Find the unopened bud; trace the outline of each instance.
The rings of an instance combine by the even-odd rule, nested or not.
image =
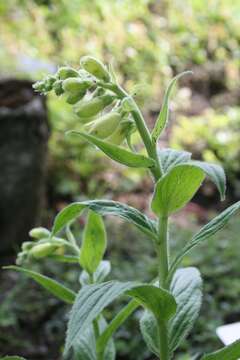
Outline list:
[[[119,113],[115,111],[111,112],[111,113],[104,115],[96,120],[91,127],[89,133],[90,134],[99,138],[104,139],[108,137],[115,131],[119,124],[121,120],[121,117]]]
[[[104,81],[109,82],[110,80],[110,75],[103,63],[93,57],[89,56],[85,56],[80,59],[80,63],[83,69],[85,70],[96,77],[97,78]]]
[[[83,80],[79,78],[69,78],[63,81],[63,87],[64,91],[73,92],[80,92],[87,89],[92,85],[92,81],[88,80]]]
[[[21,266],[28,257],[28,253],[27,251],[23,251],[23,252],[18,253],[16,261],[16,265],[17,265]]]
[[[105,95],[94,98],[90,100],[82,101],[81,101],[77,104],[76,105],[74,109],[77,115],[82,118],[87,117],[87,118],[92,117],[96,115],[100,112],[107,106],[111,104],[115,98],[115,96],[109,94],[105,94]]]
[[[23,251],[27,251],[31,249],[34,245],[34,242],[26,241],[28,242],[23,242],[21,246],[21,248]]]
[[[128,119],[121,121],[119,125],[112,135],[105,140],[114,144],[119,145],[123,143],[127,136],[128,135],[134,131],[135,127],[135,125],[133,121]]]
[[[45,228],[41,227],[36,227],[38,228],[33,228],[29,233],[30,237],[32,237],[36,239],[48,238],[50,235],[50,231]]]
[[[40,258],[45,257],[52,254],[58,247],[59,246],[54,245],[49,242],[45,242],[47,243],[38,244],[33,247],[30,251],[29,254],[35,258]]]
[[[53,87],[53,91],[54,90],[56,95],[59,96],[63,94],[64,92],[62,84],[63,82],[62,80],[58,80],[54,83]]]
[[[65,94],[67,95],[66,102],[72,105],[76,104],[79,101],[85,96],[86,92],[86,90],[83,90],[83,91],[75,93],[71,92],[66,92]]]
[[[60,67],[57,72],[57,76],[60,80],[64,80],[71,77],[78,77],[78,73],[77,70],[74,69],[68,66],[62,66],[64,67]]]

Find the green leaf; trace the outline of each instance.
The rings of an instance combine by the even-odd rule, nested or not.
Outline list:
[[[189,163],[197,166],[202,169],[205,173],[214,183],[216,185],[221,197],[221,201],[225,199],[226,185],[226,177],[223,169],[220,165],[208,163],[207,162],[197,161],[194,160]]]
[[[174,149],[168,148],[158,151],[158,156],[160,160],[161,165],[163,172],[164,173],[168,172],[171,168],[182,163],[184,163],[188,162],[191,158],[191,153],[190,153],[186,151],[179,151]]]
[[[169,115],[169,99],[172,92],[174,86],[178,79],[184,75],[193,73],[190,71],[186,71],[179,74],[171,80],[171,81],[165,93],[161,109],[153,130],[152,133],[152,139],[154,143],[156,143],[161,133],[164,129],[167,124]]]
[[[74,360],[97,360],[96,347],[96,342],[95,338],[93,325],[91,325],[84,333],[79,336],[79,338],[76,343],[73,347],[74,356]],[[116,353],[114,343],[112,339],[110,339],[107,344],[104,353],[104,360],[114,360],[116,355]],[[98,321],[100,332],[101,335],[107,326],[107,323],[105,319],[104,319],[102,315]]]
[[[93,275],[94,284],[95,283],[99,283],[103,282],[110,272],[111,270],[111,264],[109,261],[103,260],[105,261],[101,261],[99,265]],[[84,270],[83,270],[80,276],[80,279],[79,279],[82,286],[87,285],[88,285],[92,282],[91,281],[89,274]]]
[[[198,316],[201,304],[202,297],[202,293],[201,289],[202,285],[202,281],[199,272],[196,268],[190,268],[179,269],[175,274],[171,284],[170,291],[174,297],[177,303],[177,310],[174,316],[169,320],[169,348],[171,353],[178,347],[181,342],[188,334],[192,327],[194,322]],[[159,339],[157,322],[151,312],[145,311],[140,321],[140,327],[144,340],[150,351],[158,356],[159,352]]]
[[[152,159],[139,154],[134,153],[127,150],[123,148],[106,141],[101,140],[93,136],[83,132],[72,131],[67,133],[79,135],[90,143],[98,147],[102,151],[109,157],[119,163],[125,165],[129,167],[144,168],[151,168],[155,166],[155,161]]]
[[[36,272],[23,268],[16,266],[7,266],[3,268],[16,271],[24,273],[26,275],[34,280],[44,288],[52,294],[61,300],[67,303],[72,304],[74,303],[76,295],[76,293],[61,284],[54,280],[48,277]]]
[[[123,219],[128,221],[136,226],[142,231],[152,237],[156,236],[156,227],[155,223],[146,216],[136,209],[134,208],[118,202],[107,200],[91,200],[89,201],[77,202],[70,205],[66,207],[56,216],[53,227],[52,232],[52,237],[61,230],[70,222],[75,219],[80,215],[84,208],[88,208],[97,213],[101,215],[111,215],[118,216]]]
[[[89,274],[93,274],[96,270],[102,259],[106,249],[106,243],[107,245],[105,227],[101,216],[90,209],[89,211],[87,222],[84,230],[82,246],[81,247],[80,256],[79,260],[81,265]]]
[[[186,337],[189,333],[194,323],[198,316],[201,307],[202,299],[202,281],[201,276],[197,268],[190,267],[188,268],[178,269],[174,276],[171,284],[170,291],[176,299],[177,305],[177,309],[176,313],[169,323],[169,343],[170,351],[173,352],[181,343]]]
[[[151,206],[153,211],[158,215],[161,214],[165,214],[169,215],[179,210],[185,206],[192,198],[200,186],[205,176],[203,170],[196,166],[187,164],[178,165],[173,168],[158,181],[156,185]]]
[[[240,340],[238,340],[233,343],[223,348],[222,349],[207,355],[205,355],[200,359],[203,360],[238,360],[240,357]]]
[[[239,201],[228,208],[217,216],[202,228],[199,232],[194,235],[190,242],[187,243],[180,252],[179,252],[174,260],[171,265],[169,273],[169,278],[170,280],[172,276],[176,269],[178,265],[186,254],[196,246],[209,238],[224,227],[232,216],[240,209],[240,201]]]
[[[83,333],[91,324],[94,319],[113,301],[121,295],[125,293],[133,297],[142,305],[150,309],[158,316],[158,319],[169,319],[174,313],[176,309],[176,304],[172,295],[165,290],[149,285],[137,284],[133,282],[126,282],[124,283],[116,281],[110,281],[102,284],[87,285],[82,288],[78,294],[72,309],[69,321],[66,340],[65,349],[64,353],[67,354],[76,341],[80,333]]]

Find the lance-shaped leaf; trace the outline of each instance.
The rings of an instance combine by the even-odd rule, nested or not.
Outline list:
[[[73,346],[73,350],[74,356],[73,360],[97,360],[96,347],[96,342],[93,325],[91,325],[84,333],[80,335],[78,340],[77,340],[75,345]],[[104,360],[114,360],[116,355],[115,347],[112,339],[110,339],[107,344],[104,353]],[[107,323],[105,319],[101,316],[98,321],[99,331],[100,329],[100,335],[101,335],[107,326]]]
[[[90,143],[96,146],[108,156],[113,160],[121,164],[125,165],[129,167],[142,168],[151,168],[155,166],[155,161],[152,159],[142,155],[131,152],[123,148],[106,141],[101,140],[93,136],[83,132],[71,131],[70,130],[69,134],[79,135]]]
[[[161,165],[163,172],[164,173],[168,172],[171,168],[182,163],[184,163],[188,162],[191,158],[191,153],[186,151],[181,151],[169,148],[165,148],[167,149],[160,150],[158,151],[158,155]]]
[[[81,265],[89,274],[93,274],[96,270],[102,259],[106,249],[106,243],[107,245],[105,227],[101,215],[96,213],[91,210],[89,210],[88,218],[85,227],[83,235],[83,240],[81,248],[80,256],[79,260]]]
[[[105,308],[118,297],[124,293],[134,298],[143,306],[149,309],[160,319],[165,320],[170,318],[176,312],[176,303],[174,297],[166,290],[149,285],[139,284],[132,282],[126,282],[124,283],[116,281],[110,281],[102,284],[88,285],[84,286],[80,291],[73,306],[70,317],[68,327],[64,354],[67,355],[69,351],[75,343],[79,335],[85,331],[103,310]]]
[[[224,227],[232,216],[240,209],[240,201],[239,201],[228,208],[213,219],[201,229],[200,230],[199,232],[195,234],[191,240],[186,245],[177,255],[173,262],[172,262],[169,273],[169,280],[170,280],[178,265],[186,254],[196,246],[209,238]]]
[[[158,181],[156,185],[151,205],[153,210],[157,215],[162,214],[171,214],[179,210],[185,206],[192,198],[200,186],[205,176],[203,170],[194,165],[184,164],[182,165],[178,165],[173,168]]]
[[[169,99],[172,92],[174,86],[178,79],[184,75],[193,73],[190,71],[186,71],[179,74],[171,80],[171,81],[165,93],[162,105],[161,110],[157,119],[156,123],[152,132],[152,141],[156,143],[161,133],[164,129],[167,124],[169,115]]]
[[[61,300],[67,303],[72,304],[74,303],[76,295],[76,293],[63,285],[52,279],[39,273],[21,267],[15,266],[7,266],[3,268],[6,269],[17,271],[23,273],[34,280],[49,292]]]
[[[56,216],[53,227],[52,232],[52,236],[53,236],[60,231],[70,222],[78,217],[85,208],[88,208],[97,213],[101,215],[111,215],[118,216],[123,219],[128,221],[136,226],[142,231],[152,237],[156,236],[156,230],[155,223],[146,216],[136,209],[121,203],[109,200],[91,200],[89,201],[77,202],[70,205],[66,207]]]
[[[172,281],[170,289],[171,292],[175,298],[177,303],[177,309],[176,313],[169,323],[169,343],[170,351],[173,352],[181,343],[186,337],[189,333],[195,322],[198,316],[201,307],[202,299],[202,281],[201,276],[197,268],[190,267],[188,268],[178,269],[175,274]]]
[[[240,340],[238,340],[233,343],[215,352],[205,355],[200,359],[202,360],[238,360],[240,357]]]
[[[194,160],[189,163],[197,166],[202,169],[205,173],[214,183],[216,185],[221,197],[221,200],[224,200],[225,196],[226,188],[226,178],[225,173],[223,169],[220,165],[208,163],[207,162],[197,161]]]

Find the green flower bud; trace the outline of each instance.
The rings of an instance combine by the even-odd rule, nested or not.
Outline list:
[[[96,120],[91,127],[89,133],[90,134],[99,138],[104,139],[110,136],[117,128],[121,120],[121,117],[119,113],[115,111],[112,111],[111,113],[104,115]]]
[[[36,92],[45,93],[45,85],[44,81],[37,81],[37,82],[33,84],[33,88]]]
[[[63,82],[62,80],[58,80],[54,83],[53,87],[53,91],[54,90],[56,95],[59,96],[63,94],[64,93],[63,86],[62,87]]]
[[[23,242],[21,246],[21,248],[23,251],[27,251],[31,249],[35,244],[33,242],[27,241],[28,242]]]
[[[44,81],[45,83],[45,91],[48,92],[52,90],[53,88],[53,86],[56,81],[56,80],[55,76],[50,75],[46,77]]]
[[[78,71],[68,66],[63,66],[65,67],[60,67],[57,72],[57,76],[60,80],[64,80],[71,77],[78,77]]]
[[[66,97],[66,102],[72,105],[76,104],[79,101],[85,96],[86,92],[87,91],[81,91],[83,92],[74,93],[66,92],[67,98]]]
[[[85,70],[96,77],[97,78],[104,81],[109,82],[110,80],[110,75],[105,66],[98,60],[93,57],[89,56],[85,56],[80,59],[80,63],[83,69]]]
[[[96,115],[100,112],[107,106],[111,104],[115,98],[115,96],[109,94],[105,94],[105,95],[94,98],[90,100],[82,101],[75,105],[74,109],[77,115],[82,118],[87,117],[87,118],[92,117]]]
[[[45,228],[41,227],[36,227],[38,228],[33,228],[29,233],[30,237],[32,237],[36,239],[48,238],[50,235],[50,231]]]
[[[69,78],[63,81],[63,87],[64,91],[73,92],[79,92],[87,90],[92,84],[92,81],[88,80],[83,80],[79,78]]]
[[[121,121],[119,125],[112,135],[105,140],[114,144],[118,145],[122,144],[128,134],[132,133],[135,129],[135,125],[133,121],[129,119],[128,119]]]
[[[59,246],[54,245],[49,242],[46,243],[38,244],[33,247],[30,251],[29,254],[35,258],[42,258],[52,254],[58,247]]]

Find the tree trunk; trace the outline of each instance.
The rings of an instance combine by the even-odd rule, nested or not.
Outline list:
[[[44,199],[44,183],[46,170],[47,152],[47,143],[49,135],[49,131],[46,108],[45,99],[34,92],[31,81],[6,79],[0,81],[0,189],[0,254],[6,254],[17,249],[22,242],[28,240],[28,231],[37,224]]]

